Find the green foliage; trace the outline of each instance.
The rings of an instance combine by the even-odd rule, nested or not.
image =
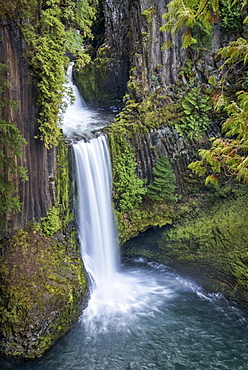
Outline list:
[[[206,34],[210,35],[212,30],[212,25],[214,21],[215,16],[218,9],[218,0],[202,0],[198,1],[194,0],[171,0],[168,5],[168,12],[163,15],[166,20],[166,22],[161,28],[162,31],[166,31],[174,35],[179,32],[179,30],[183,29],[185,30],[182,37],[182,47],[185,49],[190,46],[197,43],[196,38],[192,36],[192,31],[195,27],[202,31]]]
[[[0,212],[2,217],[8,212],[16,213],[20,211],[21,204],[17,195],[17,186],[19,181],[23,181],[28,179],[26,171],[23,167],[18,165],[18,161],[20,160],[22,153],[22,149],[26,142],[17,128],[14,122],[8,122],[3,118],[4,116],[5,110],[14,110],[17,104],[17,102],[10,101],[9,99],[4,97],[4,91],[9,88],[5,78],[3,77],[3,73],[9,69],[6,65],[0,63],[0,72],[2,76],[0,76],[0,92],[1,96],[0,107],[0,145],[1,149],[0,156]],[[0,224],[3,220],[1,217]]]
[[[166,91],[161,89],[159,93],[150,94],[149,96],[143,97],[142,102],[131,98],[128,93],[124,97],[125,106],[122,110],[116,117],[113,124],[106,131],[118,132],[123,134],[133,132],[147,132],[147,129],[158,128],[167,124],[174,125],[178,122],[182,114],[182,108],[180,103],[174,99],[174,102],[170,102],[174,98],[169,96]]]
[[[244,183],[248,181],[248,160],[247,156],[248,150],[248,128],[247,124],[248,118],[248,92],[239,92],[237,98],[237,102],[232,102],[227,108],[228,112],[230,116],[224,123],[222,127],[223,130],[226,134],[227,138],[220,138],[213,140],[211,150],[200,150],[199,153],[202,158],[203,165],[210,166],[214,174],[210,176],[215,176],[220,172],[221,166],[225,171],[226,175],[230,176],[234,176],[239,180],[243,179]]]
[[[59,208],[52,206],[47,214],[44,218],[41,218],[41,226],[40,230],[41,235],[45,235],[52,236],[57,232],[58,232],[61,227],[61,223],[60,218]]]
[[[152,20],[152,18],[153,14],[157,11],[154,8],[150,7],[146,9],[141,13],[141,14],[145,16],[146,16],[147,22],[149,24],[151,24]]]
[[[147,188],[147,197],[155,201],[165,201],[170,203],[174,200],[175,182],[175,176],[172,171],[171,166],[168,160],[167,156],[162,156],[157,162],[153,170],[153,174],[154,178],[151,184]]]
[[[225,67],[229,67],[229,68],[228,72],[233,71],[237,66],[236,67],[237,62],[241,62],[244,65],[246,65],[248,58],[248,42],[246,39],[242,38],[238,38],[238,39],[229,43],[228,46],[219,49],[218,52],[218,57],[220,58],[224,58],[225,60],[221,66],[220,68],[221,70],[225,68]]]
[[[244,2],[240,1],[232,2],[229,0],[220,0],[219,4],[221,20],[221,26],[227,31],[233,31],[237,29],[241,29],[242,28],[245,17],[244,4]]]
[[[221,87],[221,92],[214,91],[213,101],[216,111],[225,110],[229,117],[223,124],[223,132],[229,137],[223,138],[213,139],[211,150],[200,150],[199,153],[202,159],[189,165],[189,168],[202,176],[209,171],[206,180],[206,184],[210,183],[216,186],[218,182],[218,176],[223,168],[227,176],[235,176],[239,179],[243,179],[246,183],[248,177],[247,156],[247,107],[248,101],[246,92],[242,91],[237,92],[237,99],[230,103],[224,93],[224,86],[227,80],[227,76],[231,73],[238,75],[238,67],[241,71],[247,63],[248,57],[248,44],[245,39],[239,38],[218,51],[218,59],[224,58],[225,60],[221,67],[220,81],[216,81],[216,79],[211,75],[209,81],[217,90],[219,84]],[[191,46],[198,41],[192,36],[195,35],[196,27],[204,33],[210,35],[212,30],[212,25],[219,20],[219,15],[221,15],[221,24],[225,29],[232,30],[236,28],[241,28],[241,23],[248,23],[248,17],[245,18],[244,7],[247,3],[247,0],[242,1],[230,0],[204,0],[200,1],[190,0],[172,0],[168,5],[168,13],[163,14],[167,21],[161,30],[169,32],[174,35],[183,29],[183,34],[182,39],[184,48]],[[189,100],[187,94],[184,98],[182,104],[185,116],[181,120],[180,124],[176,124],[177,130],[183,134],[189,133],[190,138],[194,137],[199,138],[209,122],[208,113],[210,108],[206,99],[199,94],[199,100],[202,100],[201,108],[204,112],[195,112],[196,102],[197,97]],[[243,88],[247,86],[246,79],[244,77]]]
[[[200,45],[203,34],[211,36],[213,24],[219,20],[219,14],[222,14],[222,24],[224,28],[233,29],[236,27],[240,27],[241,22],[244,20],[244,16],[242,12],[243,8],[247,4],[247,0],[239,2],[235,0],[210,0],[171,0],[168,5],[168,12],[162,16],[166,19],[166,23],[161,28],[162,31],[167,31],[173,35],[177,34],[180,30],[183,30],[182,39],[182,47],[185,49],[197,43]],[[199,31],[203,31],[202,35]]]
[[[183,114],[179,122],[175,126],[176,130],[182,135],[185,135],[191,139],[193,138],[197,139],[201,138],[201,137],[208,126],[210,122],[209,115],[209,111],[212,109],[210,105],[210,100],[208,96],[202,94],[200,87],[197,86],[190,89],[188,93],[187,92],[182,101]]]
[[[94,18],[96,10],[94,6],[97,1],[83,0],[76,1],[70,0],[44,0],[41,2],[37,0],[17,0],[11,3],[8,0],[1,11],[0,16],[15,17],[15,19],[20,19],[20,27],[27,43],[26,56],[37,80],[38,93],[37,102],[39,109],[39,118],[38,120],[40,133],[39,138],[44,141],[47,148],[58,144],[58,139],[61,135],[61,131],[58,127],[59,114],[64,107],[63,103],[65,76],[65,72],[68,62],[68,58],[64,55],[67,51],[71,52],[77,59],[77,65],[81,66],[90,61],[89,57],[82,47],[82,43],[86,38],[91,37],[91,32],[90,27]],[[80,30],[79,34],[76,30]]]
[[[212,147],[208,150],[202,148],[199,152],[202,159],[189,165],[188,167],[200,175],[206,174],[207,170],[213,172],[206,178],[206,183],[210,182],[213,184],[218,184],[218,174],[223,170],[228,177],[234,177],[247,183],[248,177],[248,160],[247,156],[248,150],[248,92],[240,90],[236,94],[236,100],[229,102],[225,98],[222,93],[213,98],[214,102],[215,108],[223,107],[229,117],[224,122],[222,126],[222,130],[226,137],[212,140]],[[219,56],[226,59],[220,68],[229,67],[229,72],[232,72],[236,64],[245,65],[248,59],[248,42],[244,39],[240,38],[237,40],[229,43],[227,47],[223,48],[218,51]],[[224,75],[220,83],[223,85],[227,79]]]
[[[136,164],[133,151],[131,147],[127,142],[123,136],[108,134],[111,155],[112,159],[113,179],[113,197],[116,209],[121,212],[127,212],[127,211],[137,207],[142,200],[142,196],[145,194],[146,190],[144,186],[144,181],[138,178],[137,174],[135,172]]]

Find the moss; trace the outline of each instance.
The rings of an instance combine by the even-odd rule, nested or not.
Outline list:
[[[87,283],[79,253],[75,245],[70,243],[61,235],[57,235],[56,240],[46,236],[41,236],[36,227],[36,230],[28,231],[19,230],[5,247],[5,251],[1,259],[1,265],[0,269],[1,277],[0,289],[1,293],[0,304],[2,326],[1,331],[1,350],[5,355],[18,356],[29,358],[33,358],[40,355],[48,348],[75,323],[81,311],[82,300],[87,288]]]
[[[198,211],[188,219],[184,220],[180,219],[180,223],[176,224],[174,228],[169,231],[165,232],[159,245],[160,251],[158,260],[166,264],[177,268],[181,271],[193,277],[208,289],[222,292],[225,296],[238,302],[247,309],[248,307],[248,252],[247,248],[248,230],[248,206],[247,195],[248,191],[247,187],[238,187],[239,196],[232,192],[230,196],[214,199],[211,197],[210,202],[213,204],[208,203],[202,208],[198,206]]]
[[[122,252],[124,257],[145,257],[152,261],[157,261],[178,270],[182,275],[192,278],[206,289],[213,292],[221,292],[224,296],[237,302],[244,308],[248,310],[248,250],[247,246],[248,234],[248,190],[247,185],[233,184],[222,188],[215,189],[211,186],[207,193],[199,194],[186,202],[180,201],[176,204],[173,223],[162,228],[160,232],[153,232],[143,237],[140,233],[137,238],[131,239],[123,245]],[[132,237],[134,229],[128,215],[124,215],[124,221],[120,222],[122,226],[121,235]],[[159,217],[159,212],[152,208],[150,213]],[[157,222],[151,217],[151,226],[155,226]],[[142,213],[143,220],[137,228],[141,231],[144,217]],[[133,210],[134,214],[139,215],[139,211]],[[123,241],[129,239],[124,237]]]
[[[78,88],[87,105],[94,107],[108,108],[112,106],[118,107],[119,106],[123,106],[122,102],[122,98],[124,94],[124,88],[126,81],[123,81],[123,87],[118,80],[114,81],[116,75],[115,71],[119,69],[119,62],[111,57],[111,49],[104,45],[97,50],[98,56],[90,63],[79,70],[75,70],[74,73],[75,81]]]
[[[144,199],[142,203],[139,206],[139,208],[135,208],[127,212],[123,213],[116,211],[116,217],[118,228],[118,233],[121,244],[122,244],[126,241],[151,227],[155,227],[156,226],[161,227],[167,224],[171,224],[173,219],[174,211],[172,206],[168,204],[163,204],[156,202],[151,202],[147,199]]]
[[[154,13],[156,13],[156,9],[155,9],[151,7],[150,7],[146,9],[141,13],[141,14],[145,16],[148,24],[149,25],[151,24]]]
[[[1,250],[2,254],[0,272],[0,311],[2,326],[0,334],[1,348],[2,353],[6,355],[30,358],[38,357],[48,348],[75,323],[81,313],[83,300],[87,291],[87,280],[76,241],[76,231],[72,209],[72,187],[73,183],[70,178],[69,167],[69,148],[62,139],[58,148],[57,165],[58,163],[57,177],[51,180],[52,189],[55,193],[56,201],[42,220],[41,224],[32,221],[27,224],[23,230],[19,230],[10,239],[2,241]]]
[[[126,140],[125,135],[119,135],[109,134],[108,137],[112,163],[113,185],[113,197],[115,208],[120,212],[125,212],[137,207],[142,201],[142,197],[146,191],[143,180],[139,179],[135,171],[137,164],[135,157],[134,151],[130,145]]]

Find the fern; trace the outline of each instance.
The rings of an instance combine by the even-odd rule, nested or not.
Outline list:
[[[166,201],[167,203],[173,201],[173,197],[175,189],[175,176],[172,170],[169,162],[167,156],[162,156],[157,162],[153,170],[153,174],[154,178],[151,184],[147,188],[147,197],[155,201]]]
[[[213,25],[219,18],[219,13],[221,13],[223,20],[222,27],[232,29],[241,25],[243,21],[247,22],[243,13],[244,6],[247,4],[247,0],[238,3],[236,0],[198,0],[200,1],[192,0],[172,0],[167,4],[168,12],[163,15],[166,20],[165,24],[159,29],[170,33],[173,35],[186,28],[186,31],[183,35],[183,47],[186,48],[196,43],[201,44],[201,37],[195,37],[191,39],[190,35],[195,32],[197,36],[197,28],[207,35],[211,35]]]
[[[174,126],[180,135],[185,135],[191,139],[199,139],[203,134],[210,122],[209,116],[209,112],[212,108],[210,105],[210,99],[206,96],[201,93],[200,87],[193,87],[184,97],[182,101],[183,115],[179,122]]]

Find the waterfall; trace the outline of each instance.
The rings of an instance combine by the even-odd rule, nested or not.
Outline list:
[[[131,327],[135,325],[140,313],[146,315],[154,306],[156,310],[161,303],[158,292],[168,295],[169,291],[149,277],[135,272],[129,274],[121,272],[117,250],[118,246],[113,217],[111,197],[111,164],[106,137],[103,135],[93,138],[91,132],[95,125],[96,119],[95,112],[85,107],[82,100],[77,101],[77,91],[71,80],[72,76],[69,69],[70,82],[75,94],[76,99],[65,119],[62,128],[67,137],[71,138],[83,136],[91,137],[88,141],[81,140],[74,143],[72,147],[74,153],[77,190],[77,211],[78,231],[83,261],[90,280],[90,297],[87,308],[83,312],[81,320],[88,335],[98,335],[98,333],[106,333],[110,330],[125,330],[127,323]],[[97,113],[98,125],[106,126],[103,118],[103,114]],[[73,125],[76,120],[79,127]]]
[[[73,149],[75,161],[77,189],[77,212],[78,230],[82,256],[86,270],[89,276],[92,292],[99,287],[104,292],[111,283],[118,269],[117,246],[117,238],[115,230],[112,210],[111,193],[111,182],[112,178],[111,164],[107,141],[104,135],[93,138],[91,131],[110,123],[110,119],[113,119],[113,113],[104,114],[95,110],[92,110],[87,107],[72,79],[72,73],[73,63],[70,63],[67,72],[68,78],[67,87],[74,95],[74,100],[73,104],[68,106],[66,111],[63,116],[62,125],[62,129],[64,133],[68,138],[81,137],[87,137],[92,139],[86,141],[82,140],[77,142],[73,145]],[[68,105],[70,100],[69,94],[64,98]]]
[[[87,142],[81,141],[73,145],[76,167],[76,173],[78,200],[78,215],[79,235],[83,260],[87,271],[89,275],[93,289],[100,286],[103,287],[114,279],[113,277],[117,270],[116,236],[115,231],[111,203],[111,164],[106,139],[103,135],[97,138],[94,138]]]
[[[77,87],[73,82],[72,74],[73,68],[73,61],[68,65],[67,76],[68,76],[66,86],[67,94],[64,98],[64,102],[66,103],[67,107],[66,111],[62,115],[62,122],[61,127],[65,136],[69,138],[80,137],[89,137],[92,130],[99,129],[111,123],[114,117],[113,111],[101,111],[90,109],[87,107],[82,97],[81,96]],[[73,104],[71,104],[71,93],[74,97],[74,101]]]

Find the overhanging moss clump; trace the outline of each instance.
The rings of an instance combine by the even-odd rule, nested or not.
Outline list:
[[[19,357],[32,358],[39,356],[47,349],[76,322],[82,309],[83,298],[87,289],[87,284],[79,252],[73,244],[67,242],[63,236],[58,234],[55,238],[40,235],[39,226],[31,224],[28,231],[19,230],[9,242],[5,244],[1,259],[0,305],[1,323],[0,345],[2,354]]]

